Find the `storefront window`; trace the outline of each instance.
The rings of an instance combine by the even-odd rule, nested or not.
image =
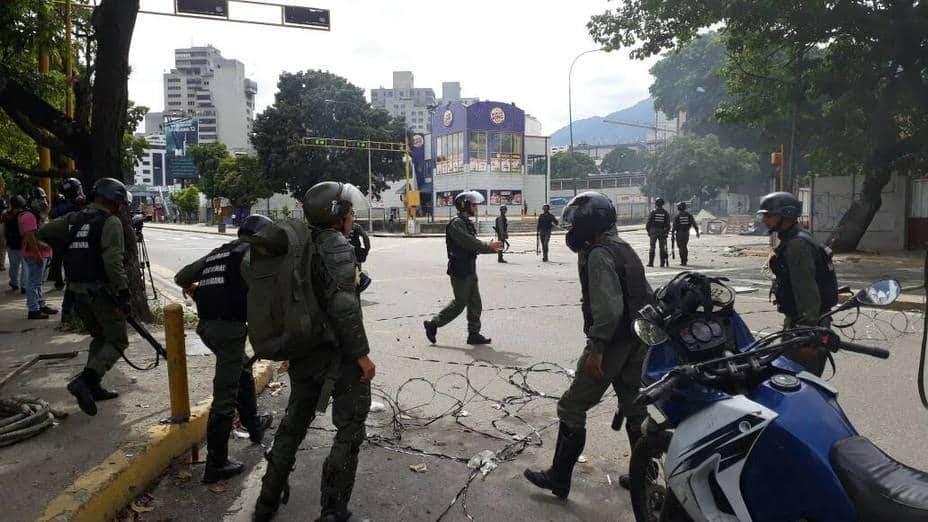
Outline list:
[[[464,133],[460,132],[452,134],[438,137],[436,144],[436,170],[438,174],[457,172],[463,170],[464,156]]]
[[[506,172],[521,172],[522,168],[522,135],[514,133],[491,133],[489,139],[489,149],[488,153],[491,170]]]

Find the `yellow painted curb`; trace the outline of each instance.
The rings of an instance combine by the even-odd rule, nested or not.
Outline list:
[[[61,494],[52,500],[37,521],[91,521],[96,522],[113,519],[126,505],[143,492],[170,464],[173,459],[185,453],[204,439],[211,398],[207,398],[192,407],[190,421],[180,425],[154,425],[148,431],[146,440],[125,443],[103,462],[81,476]],[[254,366],[256,389],[259,394],[274,376],[274,367],[268,362],[257,362]]]

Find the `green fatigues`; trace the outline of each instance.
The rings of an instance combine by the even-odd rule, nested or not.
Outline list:
[[[586,412],[600,402],[607,388],[611,385],[619,398],[621,409],[626,418],[635,419],[642,417],[647,413],[645,407],[633,404],[640,386],[641,370],[646,353],[645,347],[630,332],[626,338],[618,338],[617,333],[622,331],[626,306],[622,286],[613,255],[605,248],[593,248],[580,251],[578,264],[581,280],[587,279],[586,293],[589,302],[584,302],[585,332],[588,338],[587,345],[578,363],[575,376],[570,386],[558,402],[558,418],[572,430],[585,430]],[[603,353],[602,368],[605,378],[598,381],[587,373],[585,363],[591,352]],[[614,229],[603,236],[603,242],[625,243],[619,239]],[[630,420],[627,430],[634,429]]]
[[[688,212],[684,210],[679,212],[674,218],[671,232],[674,236],[677,247],[679,250],[681,264],[686,266],[688,262],[688,245],[690,228],[695,228],[698,237],[699,233],[699,229],[694,217]]]
[[[784,329],[790,329],[799,326],[818,326],[822,311],[822,299],[816,279],[815,254],[814,247],[805,241],[798,239],[794,239],[799,230],[800,225],[796,224],[788,230],[778,234],[782,242],[788,242],[788,247],[782,250],[785,262],[788,268],[789,280],[780,282],[791,286],[796,308],[796,313],[792,315],[786,315],[784,319]],[[797,352],[790,357],[808,368],[810,372],[821,375],[824,371],[827,360],[827,354],[817,350],[813,352]]]
[[[646,226],[646,230],[650,239],[649,261],[649,265],[652,265],[655,257],[655,244],[659,245],[661,267],[667,263],[668,258],[667,247],[667,237],[670,227],[670,217],[668,212],[661,208],[651,211]]]
[[[488,244],[476,238],[476,227],[466,217],[458,216],[450,221],[446,228],[446,245],[448,249],[449,260],[447,272],[450,278],[454,296],[451,302],[430,320],[437,327],[443,327],[456,318],[467,307],[468,333],[475,334],[480,333],[481,325],[482,304],[476,272],[476,258],[478,254],[491,252]]]
[[[354,483],[360,447],[365,438],[365,423],[371,400],[370,384],[360,383],[361,372],[356,360],[370,353],[360,304],[355,285],[355,258],[353,248],[341,233],[332,229],[313,232],[317,252],[310,261],[314,290],[337,339],[337,344],[327,343],[307,348],[307,356],[289,361],[291,392],[286,413],[278,428],[273,446],[268,455],[268,468],[262,482],[262,488],[255,515],[273,513],[282,495],[288,495],[287,478],[294,465],[296,453],[315,415],[320,399],[327,405],[329,393],[332,398],[332,420],[337,430],[332,448],[323,466],[321,486],[322,517],[346,513]]]
[[[504,242],[508,244],[508,220],[506,216],[502,214],[496,218],[495,223],[495,228],[498,241]],[[498,261],[503,261],[503,250],[498,251]]]
[[[213,398],[209,414],[232,419],[237,409],[241,420],[247,429],[249,421],[254,419],[257,412],[253,373],[250,368],[246,368],[248,357],[245,351],[247,328],[245,322],[218,319],[200,320],[197,327],[197,333],[206,346],[216,356],[213,384]],[[206,256],[182,268],[175,276],[174,283],[185,289],[197,282],[204,267]],[[239,268],[244,278],[248,268],[248,254],[246,253]]]
[[[544,262],[548,260],[549,252],[549,243],[553,227],[558,224],[557,219],[549,212],[543,212],[538,219],[537,228],[541,244]]]
[[[69,276],[69,290],[74,293],[76,311],[91,335],[91,340],[86,368],[94,372],[101,378],[116,362],[129,345],[125,317],[116,304],[115,297],[128,291],[128,282],[124,265],[125,245],[122,223],[116,215],[110,215],[104,223],[100,242],[102,263],[108,281],[72,282]],[[76,212],[55,219],[40,228],[36,236],[39,240],[58,248],[64,248],[70,238],[69,216],[76,216]],[[80,213],[110,212],[94,203],[82,209]]]

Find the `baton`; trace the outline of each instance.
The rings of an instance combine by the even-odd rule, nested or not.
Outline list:
[[[674,260],[675,258],[675,234],[672,233],[671,240],[671,256]]]

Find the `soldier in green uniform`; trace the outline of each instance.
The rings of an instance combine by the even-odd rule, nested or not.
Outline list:
[[[501,206],[499,210],[500,214],[495,220],[494,230],[499,241],[506,245],[509,237],[508,230],[507,206]],[[503,250],[498,251],[498,263],[507,263],[503,256]]]
[[[631,446],[641,437],[641,425],[646,415],[645,407],[634,404],[640,384],[640,376],[646,350],[632,331],[632,320],[640,309],[651,301],[652,291],[646,279],[643,265],[632,247],[617,235],[615,206],[606,195],[590,191],[575,196],[564,210],[562,219],[570,228],[566,238],[568,247],[577,254],[582,294],[582,308],[587,344],[579,360],[573,381],[558,403],[557,411],[560,422],[552,465],[545,471],[524,470],[524,476],[537,487],[549,490],[564,500],[569,494],[573,467],[586,444],[586,412],[599,403],[607,389],[612,386],[618,396],[626,421],[626,430]],[[628,479],[625,475],[620,481],[626,488]]]
[[[543,207],[543,212],[538,218],[537,229],[542,249],[543,257],[542,262],[549,262],[549,243],[553,227],[559,224],[556,217],[550,213],[550,206],[546,204]]]
[[[130,202],[125,184],[112,178],[101,178],[95,183],[91,194],[92,202],[80,211],[69,213],[48,223],[37,232],[37,239],[63,250],[63,263],[70,290],[74,293],[76,311],[92,338],[86,365],[82,373],[68,384],[67,389],[77,400],[82,411],[89,415],[97,415],[97,402],[116,398],[118,393],[104,389],[101,384],[102,378],[116,362],[128,346],[126,315],[131,311],[127,277],[124,265],[125,247],[124,232],[118,213]]]
[[[253,443],[260,444],[265,431],[273,421],[270,414],[257,414],[255,382],[245,349],[247,334],[247,278],[249,245],[239,239],[225,244],[180,270],[175,277],[175,283],[182,288],[185,296],[192,296],[196,304],[199,317],[197,333],[216,357],[213,384],[213,398],[207,424],[207,458],[202,482],[208,484],[229,478],[244,470],[244,465],[228,458],[228,442],[232,429],[236,410]],[[244,220],[238,230],[238,238],[250,236],[271,222],[266,216],[252,215]]]
[[[479,253],[498,253],[502,251],[503,245],[502,241],[484,242],[476,238],[476,228],[470,218],[476,215],[478,205],[483,203],[484,197],[477,191],[465,191],[455,197],[454,202],[459,214],[450,221],[446,228],[446,247],[449,260],[447,272],[450,278],[454,296],[452,301],[432,319],[424,322],[426,336],[431,343],[436,343],[437,330],[454,320],[467,307],[468,333],[467,344],[475,345],[488,344],[492,341],[480,334],[482,306],[476,271],[476,259]]]
[[[253,520],[270,520],[282,502],[286,503],[289,496],[288,476],[293,468],[297,451],[304,438],[318,406],[324,406],[332,396],[332,421],[337,430],[332,447],[322,469],[321,494],[321,521],[346,521],[352,517],[348,507],[354,483],[360,447],[365,438],[365,423],[371,400],[370,384],[375,374],[375,364],[368,358],[369,348],[357,289],[355,252],[346,237],[351,232],[355,210],[366,208],[367,200],[354,185],[328,181],[316,184],[303,197],[303,213],[313,229],[312,234],[316,252],[310,259],[313,289],[333,335],[322,338],[316,346],[307,346],[305,357],[291,359],[289,363],[291,394],[286,413],[278,428],[273,446],[267,456],[268,463]]]
[[[784,330],[800,326],[818,326],[822,315],[837,304],[837,280],[830,250],[819,242],[798,223],[802,207],[801,201],[792,194],[785,192],[774,192],[761,199],[759,211],[770,234],[777,233],[780,242],[770,259],[770,267],[775,276],[773,292],[778,310],[785,315]],[[821,375],[824,371],[828,356],[820,350],[810,348],[797,351],[789,356],[804,365],[810,372]]]
[[[687,206],[685,202],[681,202],[676,205],[678,211],[673,220],[671,232],[674,236],[676,244],[679,249],[681,266],[687,266],[688,260],[688,245],[690,228],[695,229],[697,238],[700,237],[699,227],[691,213],[687,212]]]
[[[663,267],[669,265],[667,247],[667,236],[670,229],[670,215],[663,207],[665,203],[662,197],[658,197],[655,201],[656,208],[650,212],[646,225],[646,231],[650,240],[649,261],[648,266],[653,268],[655,255],[655,244],[659,245],[660,255],[660,266]]]

